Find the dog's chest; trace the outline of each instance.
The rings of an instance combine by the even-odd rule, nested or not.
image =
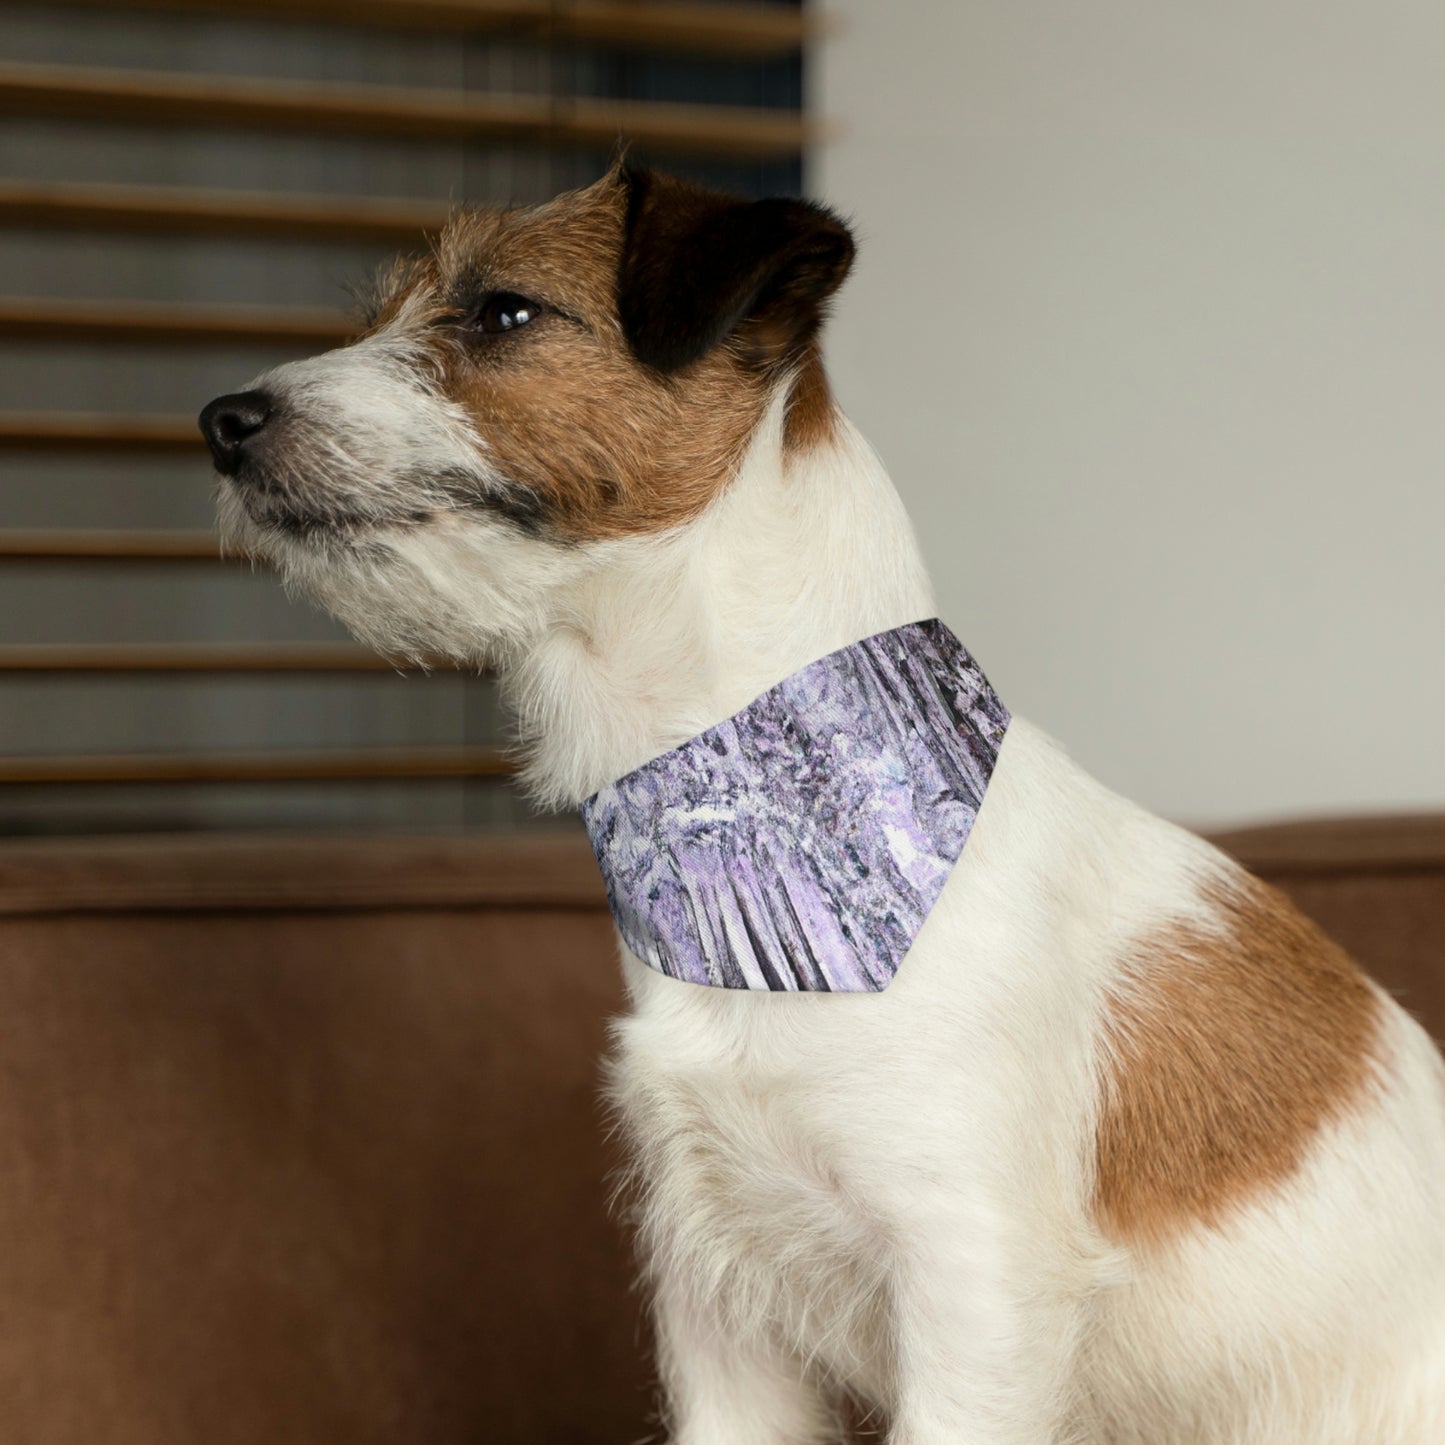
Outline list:
[[[856,1118],[850,1128],[848,1099],[801,1059],[758,1046],[757,1039],[726,1039],[739,1011],[713,1009],[700,998],[701,1016],[681,1026],[675,1009],[664,1019],[642,1011],[619,1026],[613,1091],[635,1154],[649,1252],[680,1266],[734,1326],[765,1332],[838,1375],[873,1384],[882,1357],[885,1244],[856,1167]],[[767,1000],[736,1000],[765,1007]],[[733,1016],[720,1024],[717,1012]]]

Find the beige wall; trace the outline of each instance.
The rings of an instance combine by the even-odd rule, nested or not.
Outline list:
[[[809,187],[854,218],[864,249],[829,334],[833,374],[844,404],[882,452],[912,509],[938,580],[942,608],[1015,709],[1050,729],[1105,782],[1170,815],[1199,823],[1328,810],[1445,807],[1445,82],[1445,10],[1434,4],[1179,3],[1052,0],[829,0],[843,27],[814,70],[815,103],[846,126],[846,138],[820,154]]]

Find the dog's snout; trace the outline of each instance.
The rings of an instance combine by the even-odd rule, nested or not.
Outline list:
[[[233,475],[240,467],[247,443],[265,427],[273,412],[273,399],[262,390],[223,395],[210,402],[200,413],[199,424],[218,470],[225,475]]]

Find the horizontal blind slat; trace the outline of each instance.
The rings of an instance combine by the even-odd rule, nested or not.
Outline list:
[[[538,95],[495,95],[415,88],[269,80],[92,67],[0,63],[0,113],[132,123],[319,133],[389,135],[416,140],[502,143],[611,150],[622,137],[659,152],[747,160],[794,158],[823,133],[797,111]]]
[[[225,673],[392,673],[413,670],[411,664],[394,661],[360,647],[325,643],[256,643],[66,644],[0,644],[0,673],[49,675],[132,673],[194,674]],[[436,670],[453,670],[450,663],[435,663]]]
[[[255,19],[329,23],[341,26],[504,37],[521,40],[556,41],[758,59],[794,54],[809,40],[827,34],[827,26],[796,8],[773,5],[722,3],[678,3],[674,0],[52,0],[71,7],[183,12]]]
[[[185,416],[78,413],[0,413],[0,450],[30,450],[50,452],[159,453],[201,454],[205,447],[195,417]]]
[[[70,342],[83,341],[146,344],[331,347],[357,334],[358,324],[343,312],[326,309],[293,307],[272,309],[238,305],[196,305],[181,303],[12,298],[0,298],[0,338]]]
[[[0,530],[0,561],[55,561],[188,562],[251,561],[243,557],[222,557],[216,535],[207,531],[43,530]]]
[[[418,748],[154,754],[89,754],[38,756],[0,756],[0,785],[69,784],[275,782],[456,779],[511,776],[516,770],[514,763],[499,749],[468,747]]]
[[[101,232],[234,237],[240,235],[277,241],[326,240],[401,246],[414,245],[444,227],[450,212],[446,206],[397,200],[348,197],[325,199],[265,192],[2,180],[0,184],[0,225]]]

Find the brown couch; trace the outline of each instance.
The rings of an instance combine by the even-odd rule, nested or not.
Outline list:
[[[637,1441],[654,1429],[646,1344],[624,1239],[604,1210],[610,1160],[596,1095],[606,1018],[621,1002],[614,947],[594,864],[578,833],[545,837],[463,840],[294,838],[109,839],[0,845],[0,1439],[20,1445],[451,1445]],[[1231,834],[1220,841],[1290,892],[1434,1028],[1445,1034],[1445,818],[1306,823]]]

